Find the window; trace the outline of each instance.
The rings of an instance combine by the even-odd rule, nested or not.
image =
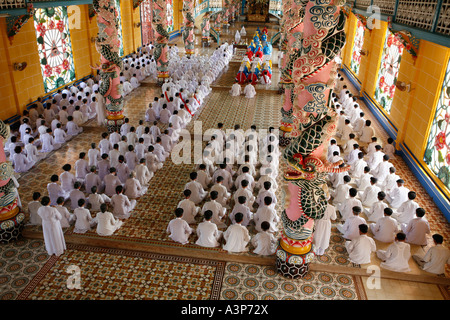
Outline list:
[[[173,0],[167,0],[167,8],[166,12],[167,16],[167,30],[169,33],[173,31],[174,29],[173,10]]]
[[[115,0],[115,4],[117,12],[118,26],[118,39],[120,42],[119,55],[121,58],[124,54],[123,42],[122,27],[121,15],[120,0]]]
[[[36,9],[34,13],[34,23],[36,34],[40,61],[43,78],[45,92],[49,92],[76,80],[68,21],[67,7],[61,7],[44,8]]]
[[[381,64],[378,76],[377,85],[375,91],[375,99],[387,113],[390,113],[391,108],[396,86],[395,87],[400,66],[401,58],[403,51],[403,46],[393,33],[388,30],[387,31],[386,39],[382,55]]]
[[[153,32],[151,22],[152,24],[152,17],[151,2],[152,1],[148,0],[147,1],[143,1],[140,6],[141,17],[142,27],[141,25],[142,40],[142,44],[148,44],[149,42],[154,40],[153,37]]]
[[[354,40],[353,52],[351,57],[351,61],[350,68],[356,76],[357,75],[358,75],[360,67],[361,60],[361,56],[360,52],[362,49],[364,41],[364,38],[365,28],[362,22],[358,19],[357,22]]]
[[[431,127],[425,152],[424,159],[430,169],[444,184],[450,190],[450,173],[449,169],[450,163],[450,85],[450,60],[447,66],[446,73],[442,87],[441,93],[437,104],[435,116]]]

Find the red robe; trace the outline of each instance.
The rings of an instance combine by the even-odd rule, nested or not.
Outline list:
[[[244,84],[246,82],[247,78],[244,72],[243,71],[239,71],[236,77],[236,79],[239,83],[240,84]]]

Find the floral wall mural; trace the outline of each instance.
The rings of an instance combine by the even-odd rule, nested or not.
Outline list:
[[[56,7],[41,9],[36,9],[33,14],[37,40],[38,49],[45,92],[49,92],[75,80],[76,78],[72,50],[70,34],[68,20],[67,7]]]
[[[450,88],[450,62],[449,60],[440,96],[437,104],[435,117],[434,117],[428,138],[427,146],[425,151],[424,160],[433,173],[443,182],[446,187],[450,190],[450,172],[449,168],[450,164]]]
[[[365,28],[363,23],[358,19],[357,22],[355,35],[354,42],[353,50],[351,58],[351,62],[350,67],[354,74],[358,75],[360,67],[361,59],[360,49],[361,50],[362,50],[364,42],[364,38]]]
[[[395,92],[397,78],[400,66],[404,46],[390,30],[387,31],[386,39],[382,55],[381,64],[378,76],[377,84],[375,92],[375,99],[388,114],[390,111]]]

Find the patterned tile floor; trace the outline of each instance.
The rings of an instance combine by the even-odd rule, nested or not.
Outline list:
[[[181,196],[182,189],[194,165],[176,165],[167,160],[163,168],[157,172],[150,185],[148,193],[139,199],[138,204],[132,216],[113,237],[107,237],[112,240],[110,249],[91,248],[83,244],[105,239],[92,232],[81,235],[72,233],[70,228],[64,232],[66,237],[70,236],[73,242],[69,244],[67,252],[59,258],[47,256],[41,240],[25,239],[13,244],[0,246],[0,290],[2,299],[34,299],[41,296],[47,299],[142,299],[316,299],[366,299],[360,276],[348,275],[355,266],[349,263],[343,245],[344,239],[333,229],[330,246],[325,255],[316,259],[315,263],[323,265],[349,266],[348,274],[336,274],[325,272],[312,272],[305,280],[289,281],[276,275],[272,267],[233,262],[224,263],[207,259],[187,258],[170,256],[170,248],[182,248],[187,252],[199,252],[206,257],[212,257],[218,254],[227,255],[221,248],[207,249],[194,245],[195,236],[191,237],[189,245],[181,246],[171,241],[165,234],[165,229]],[[274,90],[257,90],[257,96],[253,99],[229,96],[228,91],[222,88],[233,84],[235,75],[231,70],[236,66],[231,64],[214,84],[215,88],[206,100],[203,108],[195,120],[202,121],[202,131],[215,127],[218,122],[223,122],[226,128],[231,128],[238,122],[245,130],[255,123],[260,129],[278,125],[283,97]],[[102,129],[92,122],[85,126],[85,131],[20,178],[20,194],[25,210],[34,190],[44,190],[51,174],[59,174],[63,163],[75,163],[79,152],[87,150],[92,141],[99,141]],[[161,90],[149,81],[126,97],[125,111],[132,124],[137,124],[138,120],[142,119],[148,104]],[[433,230],[448,234],[448,224],[424,193],[419,193],[422,202],[430,213],[429,219]],[[71,263],[81,268],[82,278],[90,282],[80,291],[67,290],[65,284],[69,275],[65,270]],[[149,244],[162,248],[167,255],[159,255],[115,248],[116,243],[136,246]],[[116,263],[122,263],[123,269],[134,268],[137,277],[127,277],[118,274]],[[176,273],[181,278],[189,276],[191,281],[173,283],[169,286],[164,286],[168,281],[168,275]],[[401,159],[396,159],[396,165],[405,176],[412,176]],[[27,233],[36,235],[43,234],[39,228],[27,227]],[[119,295],[126,283],[135,289]],[[377,133],[386,141],[386,135],[377,124]],[[214,48],[198,48],[199,53],[209,53]],[[258,258],[251,252],[240,255],[250,258]],[[182,41],[178,38],[172,41],[182,48]],[[251,33],[257,27],[248,27],[246,32]],[[193,120],[187,128],[193,132]],[[246,281],[254,275],[256,282]],[[277,190],[277,197],[282,198],[281,190]],[[198,290],[200,282],[204,290]],[[231,28],[228,36],[234,35]],[[281,210],[281,200],[277,209]],[[110,283],[113,276],[117,280]],[[226,33],[221,39],[228,38]],[[417,183],[412,179],[408,183]]]

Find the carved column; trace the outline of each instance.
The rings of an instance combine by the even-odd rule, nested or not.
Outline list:
[[[14,181],[10,178],[14,175],[14,171],[11,162],[7,161],[4,149],[4,142],[9,138],[10,132],[10,127],[0,120],[0,242],[7,243],[16,240],[20,236],[24,226],[25,215],[24,214],[19,206],[19,202],[17,190]]]
[[[322,218],[327,206],[326,187],[325,177],[331,172],[344,171],[350,169],[347,167],[335,169],[340,163],[331,164],[326,161],[326,148],[329,140],[335,133],[337,116],[330,98],[331,93],[335,83],[336,73],[335,57],[341,50],[345,42],[344,26],[346,17],[339,7],[345,2],[340,0],[311,0],[306,4],[304,18],[303,36],[300,48],[294,58],[290,57],[292,68],[291,77],[293,85],[291,114],[292,123],[291,140],[283,153],[283,159],[287,162],[288,168],[284,174],[286,197],[286,205],[281,215],[283,230],[276,253],[277,259],[276,263],[278,272],[286,277],[295,278],[303,277],[309,270],[309,265],[314,257],[313,239],[314,221]]]
[[[124,117],[123,112],[123,99],[122,94],[123,90],[120,84],[120,73],[122,69],[122,60],[119,55],[120,41],[118,35],[118,12],[115,6],[115,0],[94,0],[93,5],[97,15],[97,22],[99,30],[96,41],[96,50],[101,54],[101,59],[100,75],[102,80],[102,84],[99,88],[99,93],[105,98],[106,116],[106,124],[110,133],[122,125]]]
[[[209,44],[210,38],[210,15],[208,12],[204,14],[201,25],[202,37],[202,42]]]
[[[184,28],[182,35],[185,46],[186,56],[190,56],[195,54],[195,44],[194,25],[195,21],[194,16],[194,0],[183,0],[183,8]]]
[[[167,4],[165,0],[152,0],[152,26],[155,33],[156,40],[154,52],[154,57],[156,61],[157,65],[157,72],[158,82],[163,82],[165,78],[169,78],[168,64],[169,66],[168,55],[168,47],[169,37],[167,17]]]

